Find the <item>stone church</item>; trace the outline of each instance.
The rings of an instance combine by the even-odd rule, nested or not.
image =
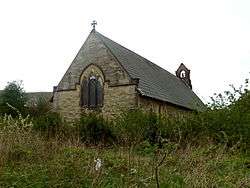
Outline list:
[[[187,69],[184,64],[180,65],[176,72],[176,76],[172,74],[148,60],[97,32],[94,26],[83,45],[61,80],[58,85],[54,87],[52,100],[54,109],[67,119],[74,119],[79,118],[82,113],[87,113],[93,111],[97,111],[101,113],[106,117],[114,117],[122,112],[130,109],[141,108],[145,110],[152,111],[161,114],[170,114],[187,111],[200,110],[205,106],[197,95],[193,92],[190,77],[190,70]]]

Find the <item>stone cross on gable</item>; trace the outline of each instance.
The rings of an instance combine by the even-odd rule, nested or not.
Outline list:
[[[90,24],[93,26],[93,30],[95,30],[95,25],[96,27],[97,23],[94,19],[93,22]]]

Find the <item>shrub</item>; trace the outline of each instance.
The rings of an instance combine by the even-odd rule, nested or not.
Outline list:
[[[40,98],[39,96],[37,100],[29,101],[28,106],[28,111],[29,115],[33,116],[33,117],[45,115],[51,111],[52,109],[51,103],[45,98],[41,96]]]
[[[40,132],[48,137],[53,137],[59,132],[61,127],[63,123],[61,117],[58,113],[54,112],[49,112],[47,113],[33,118],[33,126],[34,130],[36,130],[40,131]]]
[[[219,94],[215,96],[212,100],[213,101],[210,105],[211,109],[208,114],[202,113],[201,115],[207,123],[207,127],[209,134],[209,136],[219,143],[223,143],[231,147],[235,145],[243,147],[248,146],[249,148],[250,140],[250,95],[248,87],[248,79],[245,80],[245,86],[241,86],[241,87],[237,89],[231,85],[232,91],[225,91],[224,94]]]
[[[82,116],[79,123],[79,129],[81,141],[85,143],[86,144],[92,144],[96,145],[101,143],[105,144],[109,144],[115,141],[115,137],[113,133],[112,126],[112,122],[110,122],[106,120],[101,116],[96,113],[92,113],[90,114],[86,114],[82,115]]]
[[[115,134],[120,134],[119,139],[120,143],[125,144],[131,145],[135,145],[145,140],[147,140],[152,144],[158,143],[159,137],[159,128],[161,124],[160,118],[154,113],[148,113],[144,112],[140,109],[135,109],[122,114],[115,122],[116,122],[116,129],[117,133]]]
[[[39,97],[38,99],[32,100],[29,101],[27,109],[28,114],[32,117],[33,121],[33,129],[39,132],[48,137],[55,137],[56,135],[60,135],[61,137],[61,132],[65,133],[66,132],[62,130],[67,128],[62,126],[64,126],[64,122],[62,120],[61,116],[57,113],[52,111],[52,107],[50,103],[47,99],[43,97]]]
[[[134,149],[135,149],[136,153],[137,153],[141,155],[153,155],[156,151],[158,149],[158,145],[153,145],[148,141],[147,140],[142,142],[141,143],[136,145]]]
[[[249,90],[245,89],[242,91],[239,89],[237,94],[227,92],[226,96],[220,95],[220,100],[224,97],[223,101],[232,101],[225,104],[221,102],[217,102],[205,111],[201,112],[191,112],[185,115],[165,116],[158,116],[153,113],[146,113],[141,110],[136,110],[125,113],[118,119],[116,121],[115,129],[119,139],[119,142],[128,145],[136,145],[147,140],[152,145],[158,144],[160,146],[167,142],[174,142],[184,147],[189,144],[196,145],[204,145],[211,142],[219,144],[224,144],[225,146],[232,147],[249,148],[250,142],[250,97]]]

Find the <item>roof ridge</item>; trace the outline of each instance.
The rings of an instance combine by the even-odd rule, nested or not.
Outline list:
[[[111,41],[125,49],[133,53],[139,57],[147,61],[146,62],[146,63],[150,64],[164,71],[165,71],[173,76],[177,79],[179,79],[174,74],[168,71],[155,63],[146,58],[139,54],[131,50],[115,41],[111,39],[96,31],[95,32],[96,34],[101,36],[102,37],[103,37]],[[115,55],[115,54],[112,53],[112,49],[111,51],[110,48],[104,43],[106,42],[101,39],[105,45],[111,52],[117,59],[120,62],[118,59]]]

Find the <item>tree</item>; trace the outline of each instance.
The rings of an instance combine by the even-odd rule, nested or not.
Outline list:
[[[8,82],[7,86],[5,88],[2,92],[0,96],[0,114],[6,114],[14,116],[14,117],[18,115],[17,110],[22,114],[26,113],[25,112],[25,105],[27,101],[26,94],[22,86],[22,81],[11,81],[13,82]]]

